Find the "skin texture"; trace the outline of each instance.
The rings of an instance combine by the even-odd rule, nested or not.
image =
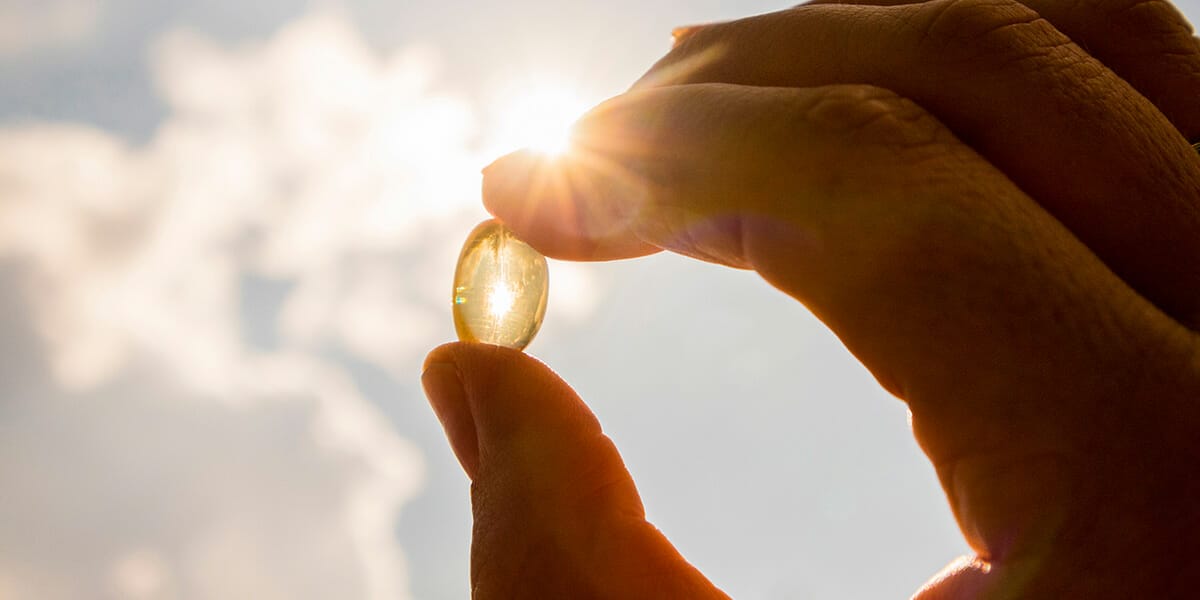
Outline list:
[[[929,2],[812,3],[777,13],[676,31],[677,45],[628,92],[597,107],[578,123],[572,153],[553,160],[518,151],[485,170],[484,205],[530,244],[552,257],[577,261],[631,258],[665,250],[757,273],[813,311],[911,412],[914,435],[935,467],[973,555],[954,562],[915,594],[919,600],[982,598],[1195,598],[1200,587],[1200,334],[1200,159],[1187,141],[1200,135],[1200,45],[1176,9],[1159,0],[936,0]],[[724,598],[645,520],[637,492],[615,449],[579,397],[544,364],[505,348],[456,343],[433,350],[421,379],[471,482],[475,519],[471,575],[475,598]]]

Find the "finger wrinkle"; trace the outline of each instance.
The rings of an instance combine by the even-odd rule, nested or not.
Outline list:
[[[917,40],[932,42],[932,46],[939,49],[952,48],[958,50],[978,47],[980,40],[990,37],[994,34],[1028,26],[1045,21],[1038,13],[1013,0],[937,0],[926,4],[905,6],[910,10],[915,9],[924,24],[919,28]]]

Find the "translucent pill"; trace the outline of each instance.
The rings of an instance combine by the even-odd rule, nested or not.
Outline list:
[[[478,225],[467,238],[459,258],[454,279],[453,314],[459,340],[481,342],[521,349],[528,345],[540,328],[546,309],[548,294],[548,271],[546,259],[534,249],[519,239],[506,227],[497,221],[489,220]]]

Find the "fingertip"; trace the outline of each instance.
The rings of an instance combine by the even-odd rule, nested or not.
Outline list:
[[[451,353],[466,386],[472,394],[473,401],[483,405],[478,399],[485,395],[493,398],[527,386],[541,386],[551,382],[565,385],[551,369],[541,361],[519,350],[503,346],[474,342],[454,342],[435,350],[446,348],[446,352]],[[481,408],[488,409],[488,405]]]
[[[447,342],[431,350],[424,360],[422,367],[422,373],[428,370],[433,364],[442,363],[454,364],[455,347],[461,342]]]
[[[527,149],[521,149],[502,156],[485,167],[481,171],[484,177],[484,202],[487,207],[501,207],[508,206],[514,198],[519,198],[528,191],[531,176],[550,159],[544,156]]]
[[[644,242],[635,236],[626,218],[617,217],[620,205],[628,200],[629,194],[620,192],[594,165],[590,165],[578,148],[573,153],[553,157],[528,150],[520,150],[501,157],[484,169],[482,196],[485,209],[512,229],[518,237],[546,256],[562,260],[595,261],[638,257],[657,252],[658,248]]]
[[[421,383],[431,407],[442,426],[452,450],[469,479],[474,479],[478,471],[479,455],[478,438],[472,409],[456,361],[454,344],[446,344],[431,352],[424,363],[421,378]]]
[[[560,418],[564,405],[569,413],[580,403],[572,390],[545,364],[517,350],[501,346],[472,342],[452,342],[441,345],[430,352],[424,363],[421,382],[433,411],[442,425],[454,453],[470,480],[476,480],[485,456],[495,452],[518,436],[528,422],[544,422]]]
[[[552,447],[558,437],[548,435],[552,430],[568,437],[581,438],[600,433],[599,422],[571,387],[543,362],[520,351],[505,347],[476,343],[459,342],[442,347],[434,352],[451,353],[465,392],[465,398],[473,417],[483,463],[488,463],[486,455],[515,443]]]
[[[531,198],[544,198],[564,191],[566,166],[569,161],[566,154],[549,154],[526,148],[503,155],[482,169],[483,181],[482,195],[485,208],[500,218],[521,216],[514,211],[528,206]]]
[[[557,167],[554,160],[529,150],[518,150],[496,160],[483,170],[482,197],[484,208],[516,233],[518,237],[545,255],[555,257],[574,255],[573,248],[587,241],[577,231],[573,231],[561,204],[570,201],[570,189],[564,184],[562,169]]]
[[[552,155],[536,151],[530,148],[519,148],[494,160],[480,171],[485,175],[494,174],[508,171],[526,169],[552,160]]]
[[[515,374],[519,377],[534,376],[544,377],[548,375],[558,378],[544,363],[519,350],[503,346],[477,342],[456,341],[442,344],[431,351],[427,356],[423,368],[425,372],[438,365],[449,365],[454,367],[466,388],[490,389],[495,387],[497,378]]]
[[[433,349],[427,356],[426,365],[436,362],[450,362],[461,366],[486,361],[493,361],[497,355],[504,360],[519,359],[519,357],[532,358],[520,351],[503,346],[479,342],[451,341],[443,344]]]

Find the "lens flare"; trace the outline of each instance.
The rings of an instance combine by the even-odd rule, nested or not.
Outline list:
[[[515,90],[497,103],[496,124],[497,144],[510,150],[528,148],[547,155],[560,155],[569,148],[572,124],[588,109],[588,104],[565,87],[549,85],[530,85]]]

